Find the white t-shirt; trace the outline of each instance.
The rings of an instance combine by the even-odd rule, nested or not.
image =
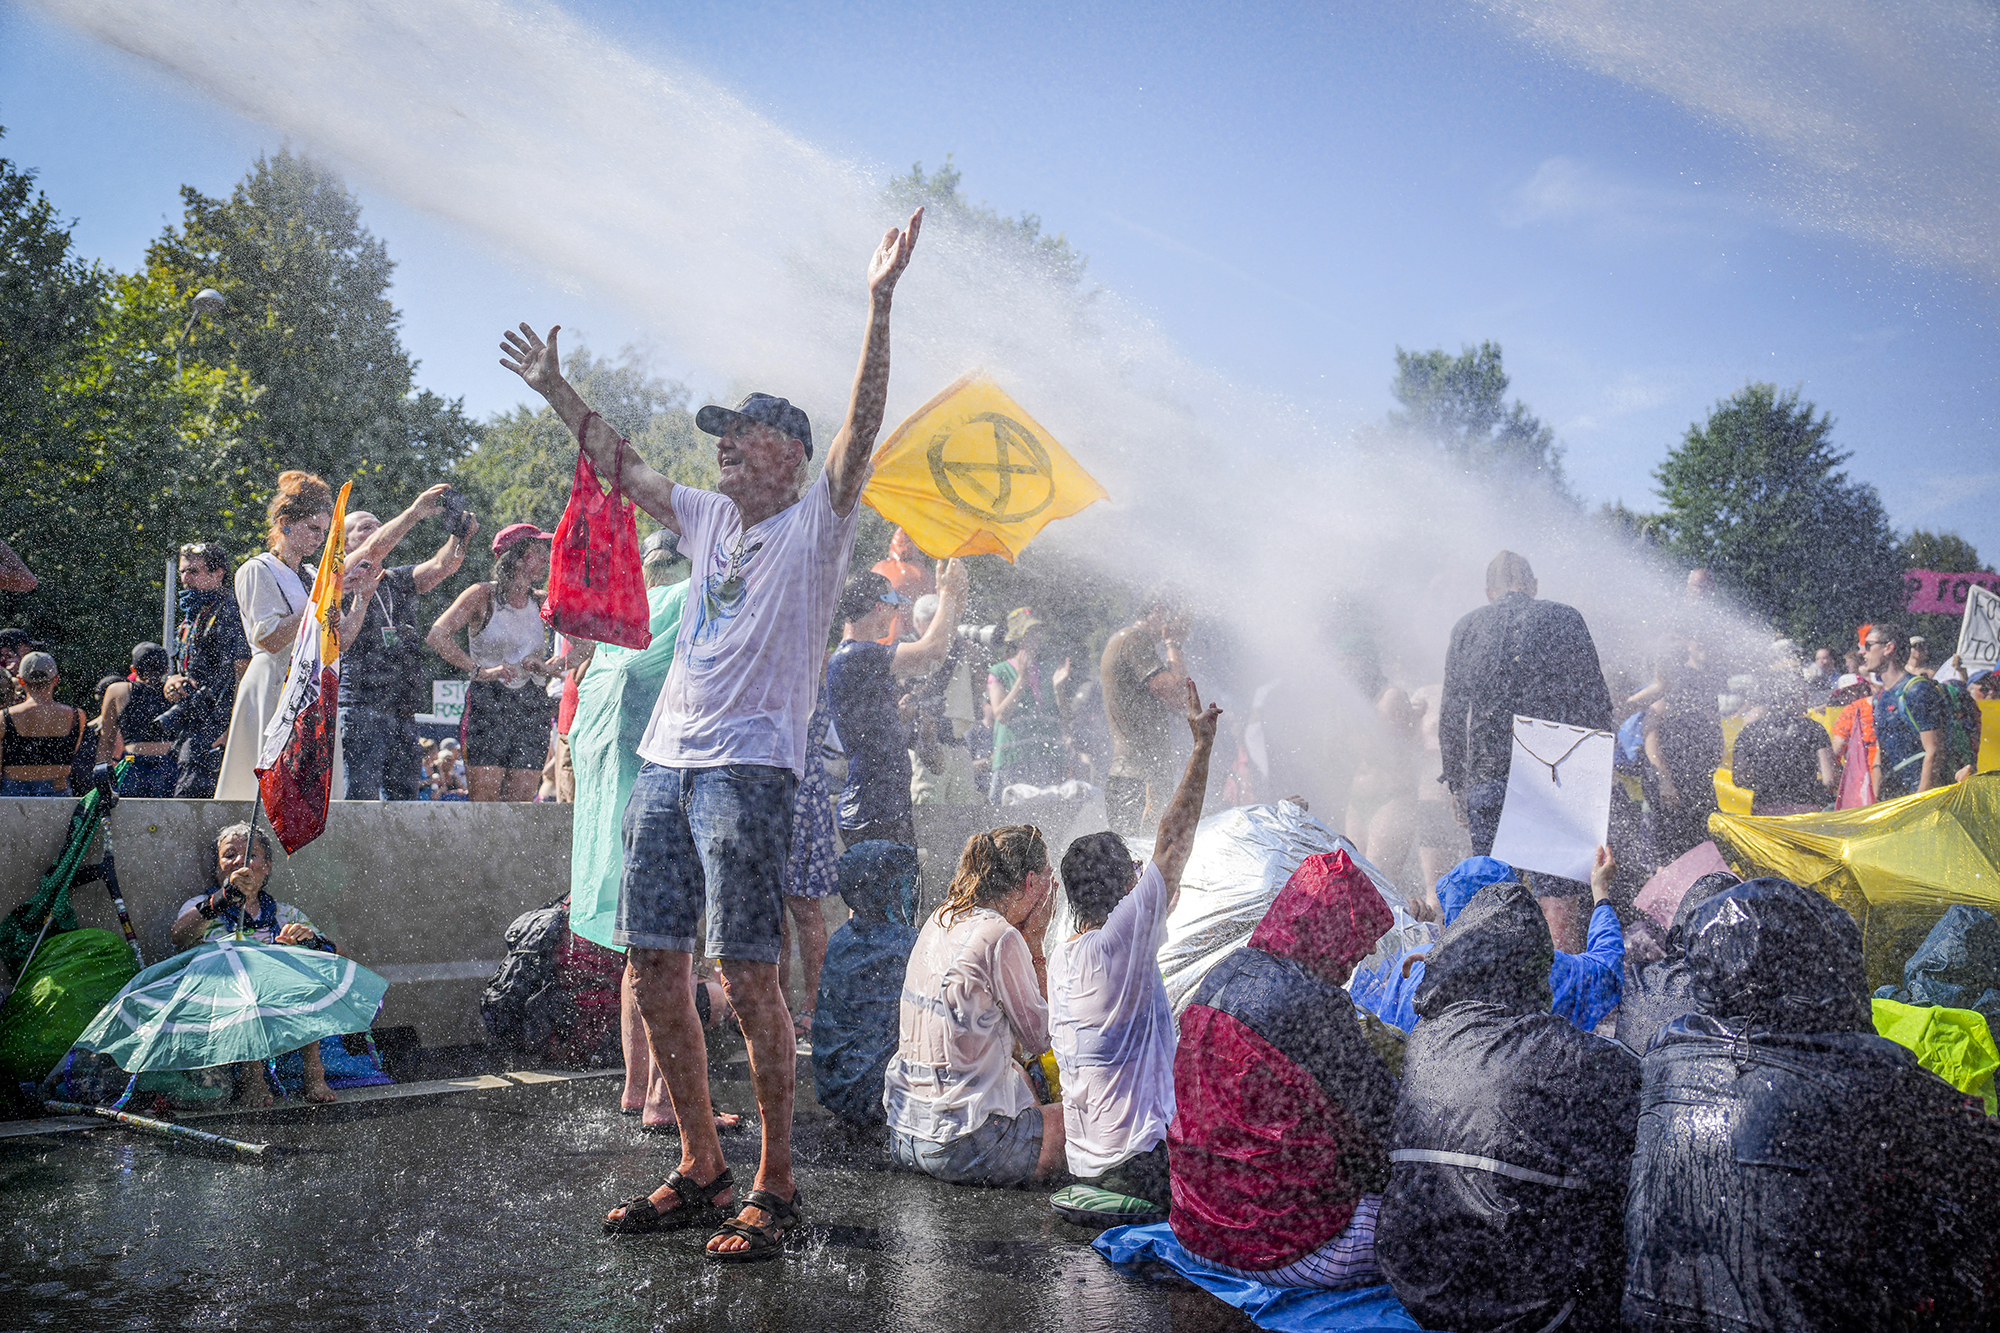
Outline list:
[[[1175,1109],[1173,1072],[1177,1035],[1157,956],[1166,939],[1170,897],[1158,866],[1149,863],[1135,887],[1115,906],[1103,927],[1057,945],[1048,958],[1052,1046],[1061,1076],[1068,1162],[1071,1173],[1092,1178],[1164,1140]]]
[[[884,1100],[888,1128],[942,1144],[980,1127],[994,1112],[1013,1118],[1036,1105],[1035,1095],[1013,1055],[1016,1044],[1034,1054],[1048,1049],[1047,1014],[1026,940],[1001,914],[986,908],[973,908],[946,929],[934,912],[922,929],[909,958],[900,1007],[898,1049],[887,1066]]]
[[[823,470],[799,501],[745,531],[735,502],[719,494],[675,484],[671,498],[693,572],[671,667],[638,750],[640,757],[665,766],[694,768],[753,763],[802,772],[805,739],[834,608],[844,583],[859,521],[860,503],[844,518],[833,513],[828,477]]]

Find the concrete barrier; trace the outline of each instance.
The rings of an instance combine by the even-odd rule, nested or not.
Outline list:
[[[377,1027],[413,1026],[425,1047],[480,1043],[479,994],[505,954],[504,931],[519,914],[563,896],[569,885],[572,806],[553,803],[333,802],[325,834],[289,858],[276,844],[269,892],[298,907],[344,951],[391,981]],[[249,819],[250,803],[125,799],[109,817],[121,888],[148,963],[170,956],[169,929],[184,902],[212,888],[213,846],[221,828]],[[983,806],[918,806],[913,815],[923,862],[922,895],[927,910],[941,901],[967,837],[986,828],[1033,820],[1047,830],[1052,858],[1058,858],[1077,821],[1101,821],[1101,810],[1065,803],[1031,811]],[[0,911],[27,899],[63,846],[74,800],[0,798]],[[116,917],[101,883],[78,887],[73,896],[81,924],[117,930]],[[831,927],[847,916],[836,898],[828,906]]]

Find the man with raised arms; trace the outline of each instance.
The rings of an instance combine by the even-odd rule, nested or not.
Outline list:
[[[891,298],[921,229],[920,209],[903,229],[890,229],[868,265],[869,320],[848,413],[817,480],[807,470],[813,447],[807,415],[785,399],[754,392],[734,410],[708,405],[697,414],[697,426],[718,438],[719,494],[680,485],[650,468],[562,377],[554,327],[544,340],[525,324],[505,334],[503,364],[545,397],[605,476],[614,476],[637,504],[677,534],[694,570],[674,659],[639,751],[643,764],[624,817],[625,862],[614,941],[628,947],[637,998],[682,1131],[681,1161],[660,1188],[610,1211],[604,1229],[629,1233],[721,1224],[706,1245],[711,1260],[738,1262],[775,1257],[800,1214],[790,1155],[796,1041],[779,979],[783,881],[794,797],[832,613],[846,575],[887,393]],[[762,1156],[753,1189],[738,1200],[714,1126],[703,1031],[692,1000],[696,922],[706,913],[707,942],[747,1041],[762,1130]]]

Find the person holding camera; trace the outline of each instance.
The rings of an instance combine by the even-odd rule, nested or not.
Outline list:
[[[428,487],[410,506],[386,524],[369,511],[348,512],[343,523],[350,568],[381,569],[372,587],[347,594],[347,614],[366,602],[359,633],[344,643],[339,700],[339,723],[346,782],[339,799],[419,800],[424,759],[413,718],[429,706],[422,653],[423,633],[416,628],[416,602],[458,570],[477,525],[476,516],[466,510],[462,496],[447,484]],[[419,522],[432,516],[442,516],[447,538],[430,559],[421,563],[383,568],[384,561]]]
[[[243,822],[226,827],[217,836],[211,890],[185,901],[169,932],[175,951],[184,951],[206,941],[240,937],[260,943],[301,947],[338,954],[342,951],[316,928],[298,907],[277,901],[265,888],[272,866],[272,846],[263,831]],[[271,1105],[272,1096],[260,1062],[235,1065],[238,1105],[254,1107]],[[328,1086],[317,1041],[299,1049],[304,1066],[304,1096],[312,1102],[334,1102],[338,1095]]]
[[[214,796],[238,684],[251,664],[252,649],[243,629],[239,608],[230,583],[230,566],[226,552],[217,542],[197,541],[180,547],[177,645],[178,671],[167,674],[162,687],[168,707],[156,720],[173,739],[176,768],[172,792],[175,799],[207,799]]]

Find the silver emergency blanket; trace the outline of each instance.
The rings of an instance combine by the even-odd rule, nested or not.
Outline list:
[[[1357,973],[1378,965],[1386,958],[1427,946],[1434,936],[1431,926],[1411,918],[1403,892],[1343,836],[1332,831],[1295,802],[1237,807],[1208,816],[1198,825],[1192,851],[1181,880],[1180,899],[1167,924],[1167,938],[1158,955],[1169,999],[1178,1014],[1206,972],[1230,951],[1245,944],[1284,884],[1307,856],[1343,850],[1372,881],[1396,920]],[[1128,839],[1136,856],[1150,854],[1150,843]]]

